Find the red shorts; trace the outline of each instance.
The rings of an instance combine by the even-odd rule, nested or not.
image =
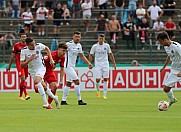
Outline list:
[[[26,79],[28,76],[28,67],[23,67],[25,68],[17,68],[19,78],[20,76],[24,76]]]
[[[44,76],[44,81],[50,84],[51,83],[53,82],[57,82],[57,79],[54,72],[53,71],[51,72],[46,73],[48,72],[46,72]]]

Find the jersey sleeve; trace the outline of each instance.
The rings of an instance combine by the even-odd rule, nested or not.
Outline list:
[[[109,54],[110,53],[112,52],[109,44],[107,44],[107,48]]]
[[[43,57],[44,61],[48,62],[49,60],[50,62],[49,56],[47,54]]]
[[[46,46],[44,44],[40,43],[38,43],[39,48],[41,51],[46,49],[45,48]]]
[[[21,50],[20,59],[20,61],[25,61],[25,54],[24,50]]]
[[[14,44],[13,47],[12,52],[15,53],[17,52],[16,44]]]
[[[83,55],[82,47],[80,43],[80,49],[79,53],[82,53]]]
[[[91,47],[90,54],[94,54],[95,52],[95,45],[94,45]]]

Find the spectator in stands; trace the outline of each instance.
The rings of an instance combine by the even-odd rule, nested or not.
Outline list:
[[[143,7],[148,7],[152,5],[153,0],[143,0]]]
[[[3,49],[3,46],[4,38],[2,34],[0,34],[0,49]]]
[[[124,36],[125,41],[126,39],[127,49],[130,49],[129,41],[132,41],[132,49],[136,50],[134,39],[134,31],[136,31],[136,26],[131,20],[131,18],[132,17],[128,16],[127,21],[128,22],[124,23],[123,28],[124,32],[123,30]]]
[[[81,6],[82,7],[83,15],[84,23],[86,28],[86,32],[87,32],[90,25],[89,19],[91,18],[92,12],[91,14],[92,5],[90,1],[91,0],[85,0],[84,4],[83,2]]]
[[[118,11],[120,14],[120,22],[122,22],[123,15],[124,3],[125,5],[124,0],[114,0],[115,14],[117,21],[118,19]]]
[[[150,27],[149,23],[148,23],[146,18],[143,18],[142,21],[142,23],[140,24],[138,28],[139,30],[139,36],[141,40],[141,46],[144,51],[145,47],[144,46],[147,39],[147,32],[149,31]]]
[[[153,0],[153,5],[148,8],[148,10],[147,14],[148,18],[151,18],[150,22],[150,26],[152,27],[154,22],[158,19],[163,15],[163,13],[162,9],[158,6],[157,7],[156,3],[157,5],[156,0]]]
[[[0,16],[3,17],[1,16],[5,17],[6,15],[5,9],[6,7],[6,1],[5,0],[1,0],[0,3]]]
[[[168,16],[172,16],[174,13],[175,12],[171,9],[175,9],[176,3],[175,4],[174,0],[165,0],[164,3],[165,1],[164,5],[164,9],[170,9],[168,10],[167,10],[163,13]]]
[[[97,21],[96,27],[94,31],[97,32],[97,35],[101,34],[105,34],[106,32],[107,30],[108,32],[108,27],[104,16],[102,13]]]
[[[20,18],[20,13],[21,5],[21,1],[19,0],[9,0],[8,5],[9,5],[9,9],[10,9],[12,14],[11,17],[14,18]]]
[[[119,21],[117,20],[116,19],[115,15],[112,15],[111,20],[109,22],[108,27],[110,31],[110,38],[114,45],[114,49],[117,49],[118,47],[117,43],[118,39],[119,32],[121,31],[121,27]]]
[[[176,30],[176,24],[173,22],[171,17],[170,16],[167,20],[167,22],[165,22],[164,28],[168,34],[171,40],[174,40],[175,39],[174,30]]]
[[[133,60],[131,63],[131,66],[140,66],[140,65],[137,60]]]
[[[140,2],[138,9],[136,10],[137,20],[137,24],[140,25],[142,21],[142,18],[144,18],[146,14],[146,10],[143,8],[143,4],[141,3]]]
[[[71,0],[73,1],[72,4],[72,16],[73,18],[77,17],[80,18],[81,6],[81,4],[82,0]]]
[[[180,43],[181,41],[181,21],[180,21],[178,26],[180,33]]]
[[[35,8],[37,5],[38,9],[41,5],[45,5],[45,0],[34,0],[32,8]]]
[[[37,23],[38,27],[38,35],[41,36],[41,35],[44,36],[45,34],[45,18],[48,18],[48,11],[44,6],[44,4],[40,4],[42,5],[37,9],[36,14]]]
[[[65,24],[68,25],[70,24],[69,20],[71,17],[69,9],[67,8],[67,4],[65,3],[63,4],[63,8],[62,8],[64,12],[63,15],[63,22],[60,24],[63,25],[63,23],[67,23]]]
[[[16,39],[14,35],[10,32],[8,32],[5,36],[4,38],[7,43],[6,48],[7,49],[11,48],[13,45],[13,40],[15,40]]]
[[[57,4],[57,8],[53,10],[52,15],[52,17],[54,21],[53,20],[54,30],[54,36],[57,37],[58,37],[58,36],[60,32],[60,28],[61,20],[59,19],[62,19],[62,16],[64,12],[62,8],[61,9],[61,4],[59,4],[61,3]]]
[[[107,8],[107,4],[108,0],[97,0],[97,3],[100,9],[100,10],[105,9],[106,10]],[[107,12],[108,11],[104,11],[104,16],[107,20],[108,15],[107,17]],[[100,15],[103,14],[102,11],[100,11]]]
[[[155,32],[155,38],[157,38],[157,36],[160,32],[164,30],[164,23],[160,21],[162,20],[158,19],[156,20],[158,21],[153,24],[153,29]],[[160,50],[160,45],[159,41],[156,40],[155,46],[156,44],[157,46],[157,50]]]
[[[33,16],[31,10],[30,6],[29,8],[28,6],[25,13],[24,11],[21,16],[22,18],[23,21],[24,19],[24,25],[25,29],[24,27],[24,33],[32,33],[32,26]]]

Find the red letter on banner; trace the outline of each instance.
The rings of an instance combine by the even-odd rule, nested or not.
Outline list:
[[[16,90],[16,80],[17,82],[16,78],[17,79],[16,75],[16,71],[12,71],[10,72],[3,72],[3,86],[4,90]]]
[[[158,88],[158,71],[160,70],[154,69],[146,70],[145,68],[144,73],[144,80],[145,88]]]
[[[136,70],[128,70],[128,80],[129,78],[128,83],[128,88],[143,88],[142,83],[142,70],[138,70],[134,69]]]
[[[112,70],[112,84],[113,82],[112,87],[115,88],[126,88],[126,70]]]

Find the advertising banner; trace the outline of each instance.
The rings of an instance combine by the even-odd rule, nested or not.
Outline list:
[[[164,71],[164,72],[160,73],[160,66],[153,67],[153,66],[142,66],[138,67],[117,67],[117,70],[112,70],[114,69],[110,68],[110,74],[108,86],[109,90],[116,91],[122,91],[141,90],[162,90],[165,81],[170,71],[168,66]],[[20,81],[18,77],[18,74],[15,68],[12,68],[10,72],[6,72],[5,69],[1,68],[0,71],[0,92],[7,91],[18,91],[19,89],[19,85]],[[96,90],[95,85],[94,69],[91,70],[86,67],[76,67],[76,71],[79,77],[80,81],[80,87],[82,91],[92,91]],[[26,80],[27,84],[27,89],[30,91],[34,91],[34,84],[32,79],[30,75]],[[60,71],[58,67],[54,70],[58,80],[57,84],[59,84],[60,76]],[[174,87],[174,89],[181,89],[181,84],[177,83]],[[66,76],[65,74],[63,81],[64,85],[66,81]],[[62,86],[58,86],[58,91],[62,90]],[[100,84],[101,89],[103,86],[103,79]],[[73,83],[71,89],[73,90]]]

